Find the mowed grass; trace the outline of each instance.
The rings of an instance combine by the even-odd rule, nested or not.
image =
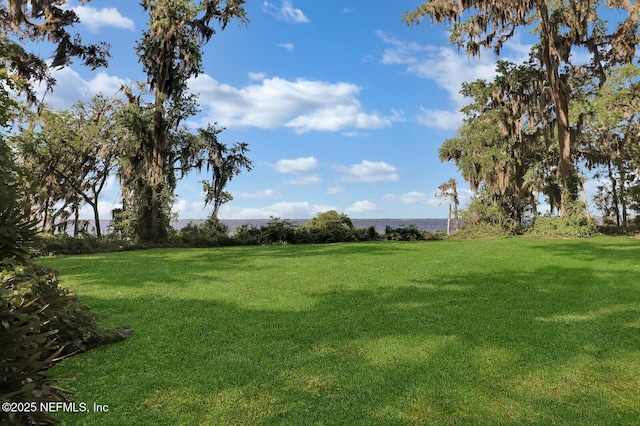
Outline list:
[[[63,285],[72,290],[98,314],[105,327],[130,325],[136,333],[123,343],[104,346],[66,360],[51,371],[55,375],[82,372],[80,376],[61,382],[61,386],[76,392],[75,401],[108,405],[108,413],[57,413],[62,424],[123,425],[312,424],[339,425],[458,424],[620,425],[640,423],[640,239],[600,237],[586,240],[547,240],[524,238],[408,243],[389,242],[299,246],[237,247],[213,249],[165,249],[42,259],[37,263],[57,268]]]

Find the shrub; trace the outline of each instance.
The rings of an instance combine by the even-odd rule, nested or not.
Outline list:
[[[308,221],[301,227],[298,230],[300,234],[300,239],[306,243],[330,243],[356,241],[356,229],[351,220],[346,214],[340,214],[334,210],[330,210],[326,212],[320,213],[315,217]]]
[[[170,244],[174,246],[199,247],[213,247],[224,246],[233,244],[233,240],[228,235],[228,227],[224,224],[216,219],[209,218],[206,222],[200,225],[194,225],[190,223],[179,231],[170,237]]]
[[[447,238],[448,236],[446,231],[442,229],[436,229],[432,235],[434,240],[443,240]]]
[[[597,235],[598,231],[594,222],[587,219],[583,212],[583,204],[576,202],[566,207],[567,217],[539,217],[535,219],[533,227],[527,231],[527,235],[542,237],[573,238],[585,238]]]
[[[487,238],[511,235],[514,233],[509,229],[500,224],[494,224],[486,222],[481,222],[471,225],[466,225],[464,226],[454,234],[450,236],[450,238],[463,239],[468,239]]]
[[[426,240],[427,238],[424,231],[419,230],[415,225],[412,224],[407,227],[402,227],[394,228],[388,225],[385,228],[385,232],[384,236],[386,240],[401,241],[411,241]]]
[[[29,221],[25,213],[19,207],[15,202],[10,202],[0,206],[0,262],[4,259],[13,258],[20,262],[25,262],[29,257],[29,252],[27,248],[27,244],[36,234],[35,221]]]
[[[56,271],[50,270],[30,263],[25,265],[5,265],[2,271],[3,287],[18,291],[20,296],[42,310],[40,316],[44,323],[43,330],[48,331],[54,331],[57,342],[65,346],[63,353],[67,354],[81,352],[105,344],[123,340],[131,334],[131,330],[127,328],[121,328],[110,330],[104,329],[97,324],[97,315],[93,314],[88,307],[67,290],[59,286]]]
[[[121,341],[132,334],[129,328],[106,330],[97,325],[97,317],[71,293],[59,286],[55,272],[46,270],[29,262],[22,264],[14,260],[1,262],[0,283],[0,345],[2,349],[0,357],[0,401],[28,403],[54,401],[69,401],[65,395],[70,393],[52,385],[62,378],[44,376],[44,372],[65,357],[103,344]],[[51,424],[56,423],[42,412],[15,414],[0,412],[0,424]]]
[[[354,230],[354,241],[376,241],[381,239],[381,237],[374,225],[367,228],[358,228]]]
[[[340,214],[335,210],[330,210],[326,212],[320,213],[315,217],[308,221],[303,226],[303,228],[310,229],[321,229],[325,230],[329,229],[334,230],[354,230],[355,228],[350,218],[345,214]]]
[[[235,243],[239,245],[258,245],[258,238],[260,230],[252,227],[246,224],[244,224],[235,228],[232,238]]]
[[[42,256],[51,255],[63,255],[90,254],[98,252],[108,251],[106,246],[100,240],[93,236],[86,234],[74,237],[64,233],[55,235],[47,234],[38,235],[31,244],[31,251],[36,255]]]
[[[297,242],[296,229],[294,224],[290,221],[272,217],[270,222],[265,226],[258,228],[249,228],[249,233],[255,236],[255,242],[262,245],[275,244],[292,244]]]
[[[535,220],[534,226],[527,233],[528,235],[542,237],[573,238],[585,238],[597,235],[598,231],[596,226],[593,222],[589,222],[586,217],[582,220],[570,217],[566,218],[560,217],[540,217]]]
[[[0,357],[0,401],[4,402],[28,404],[52,401],[68,400],[63,394],[69,393],[53,385],[62,378],[56,377],[47,377],[42,373],[60,360],[59,354],[62,350],[52,337],[56,330],[45,330],[43,313],[51,309],[47,306],[41,307],[37,305],[38,299],[25,297],[25,288],[11,283],[11,273],[4,269],[0,274],[0,301],[1,305],[0,316],[0,345],[2,349]],[[52,424],[56,422],[38,410],[34,412],[11,413],[6,410],[0,410],[0,424]]]

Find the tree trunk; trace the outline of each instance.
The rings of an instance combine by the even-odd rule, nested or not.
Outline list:
[[[154,127],[152,141],[151,166],[148,172],[150,190],[148,204],[149,202],[149,210],[148,223],[144,225],[147,230],[146,235],[146,239],[151,242],[158,242],[163,240],[166,233],[164,229],[163,192],[165,181],[165,176],[163,152],[166,145],[166,133],[164,130],[164,120],[162,114],[161,106],[156,105],[156,110],[154,113]],[[157,98],[163,96],[156,93]]]
[[[627,202],[626,197],[627,199],[626,188],[626,174],[624,168],[625,167],[622,163],[619,167],[620,183],[619,198],[620,198],[622,221],[622,226],[624,230],[627,230],[628,223],[627,216]]]
[[[621,225],[620,216],[619,199],[617,185],[617,181],[613,174],[611,163],[610,161],[608,164],[608,176],[610,180],[612,187],[611,191],[612,197],[612,209],[616,217],[616,224],[619,228]]]
[[[560,155],[557,171],[557,178],[561,188],[560,208],[561,216],[567,217],[567,206],[577,198],[577,185],[571,153],[571,137],[569,117],[569,92],[560,76],[560,59],[554,36],[556,31],[550,25],[546,1],[538,1],[538,9],[541,27],[542,45],[541,59],[544,65],[556,113],[557,133]]]
[[[459,228],[459,223],[458,208],[458,204],[454,205],[454,228],[455,232],[458,232]]]
[[[76,204],[73,206],[74,210],[74,230],[73,234],[74,238],[77,237],[79,230],[79,208],[78,204]]]
[[[93,208],[95,225],[96,232],[96,236],[99,240],[102,237],[101,230],[100,220],[97,201],[96,203],[90,203],[91,207]]]
[[[49,208],[49,200],[47,197],[47,199],[45,202],[44,209],[44,213],[42,227],[42,231],[46,233],[47,231],[47,224],[49,217],[48,218]]]
[[[448,213],[447,230],[447,235],[450,235],[451,224],[452,212],[452,206],[450,202],[449,205]]]

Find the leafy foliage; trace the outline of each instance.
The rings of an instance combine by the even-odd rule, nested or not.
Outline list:
[[[541,237],[564,238],[586,238],[594,236],[598,234],[598,230],[593,221],[589,221],[583,212],[583,207],[581,203],[575,203],[569,206],[569,210],[570,214],[566,217],[540,217],[536,218],[533,227],[527,233],[528,235]]]
[[[50,68],[59,68],[70,64],[73,58],[80,58],[83,64],[93,69],[107,65],[109,44],[104,43],[85,45],[79,35],[69,33],[67,29],[79,21],[77,14],[63,0],[9,0],[0,4],[0,53],[4,66],[20,79],[19,90],[26,94],[29,102],[36,103],[36,95],[32,86],[33,82],[44,82],[48,90],[56,83],[50,73]],[[49,64],[37,54],[24,50],[25,40],[36,41],[47,40],[55,45],[55,50]]]
[[[14,203],[11,203],[0,206],[0,267],[5,259],[12,258],[22,263],[26,262],[29,257],[29,253],[27,248],[27,244],[37,233],[35,226],[36,222],[29,220],[27,215]]]
[[[640,39],[637,35],[640,22],[640,15],[638,5],[630,1],[579,0],[567,2],[536,0],[524,2],[516,2],[504,0],[427,0],[403,17],[408,25],[421,22],[427,16],[435,23],[446,23],[451,25],[451,42],[474,56],[480,56],[482,49],[493,48],[495,54],[499,55],[505,42],[515,36],[517,28],[537,23],[535,30],[538,40],[531,52],[536,61],[539,78],[530,80],[539,83],[538,99],[549,98],[547,102],[536,107],[535,113],[549,115],[544,118],[546,128],[555,127],[555,135],[547,130],[544,135],[546,141],[555,140],[558,154],[556,175],[560,190],[562,216],[568,215],[566,208],[577,199],[578,185],[575,169],[576,138],[583,117],[579,117],[577,125],[572,120],[570,104],[575,93],[572,79],[576,77],[597,80],[600,85],[606,80],[606,70],[622,63],[632,63],[636,56],[636,47]],[[572,50],[577,46],[586,49],[592,60],[587,66],[573,65],[571,59]],[[620,12],[616,23],[604,22],[601,6]],[[515,96],[511,105],[515,107],[521,104],[522,98]],[[505,130],[512,123],[517,125],[518,119],[505,122]]]
[[[416,226],[412,224],[407,227],[402,227],[394,228],[387,225],[385,228],[384,237],[386,240],[399,241],[420,241],[425,240],[432,239],[432,235],[423,231],[419,230]]]
[[[350,218],[345,214],[340,214],[335,210],[330,210],[317,215],[302,226],[307,229],[341,229],[352,230],[355,228]]]
[[[15,149],[21,166],[28,171],[25,181],[26,195],[31,205],[32,217],[37,218],[42,222],[42,229],[53,232],[57,228],[66,229],[69,219],[74,215],[74,235],[78,233],[78,215],[81,204],[85,203],[92,207],[94,224],[99,224],[100,220],[98,209],[99,196],[116,164],[116,148],[117,140],[113,117],[116,101],[97,94],[89,103],[79,102],[68,110],[60,111],[40,110],[38,114],[27,114],[25,118],[27,129],[10,137],[10,142]],[[101,237],[101,229],[96,225],[96,236]]]
[[[330,210],[325,212],[320,213],[315,217],[305,223],[299,230],[300,238],[303,242],[316,243],[329,243],[353,241],[364,238],[369,234],[358,233],[350,218],[344,213],[340,214],[334,210]]]
[[[46,377],[43,372],[65,357],[105,344],[120,341],[131,335],[132,331],[126,327],[109,330],[104,329],[97,324],[97,316],[70,292],[59,286],[56,273],[30,263],[5,262],[0,273],[0,294],[1,298],[0,325],[0,344],[3,349],[0,359],[0,401],[30,402],[67,400],[64,391],[52,385],[61,378]],[[32,424],[43,424],[36,422],[52,421],[40,413],[27,413],[22,419],[14,418],[3,411],[0,415],[7,421],[28,421]]]
[[[170,242],[180,246],[193,247],[215,247],[235,244],[228,234],[228,227],[224,224],[210,217],[205,223],[196,226],[190,223],[186,226],[177,232],[170,238]]]
[[[59,356],[63,348],[54,339],[55,330],[45,329],[46,321],[43,316],[44,312],[51,309],[47,305],[39,306],[37,298],[28,298],[25,294],[25,289],[13,281],[14,275],[11,270],[3,270],[0,274],[0,346],[2,350],[0,356],[0,401],[28,403],[66,400],[65,391],[53,385],[62,378],[44,376],[44,371],[60,360]],[[51,424],[55,422],[43,413],[11,413],[3,409],[0,413],[0,424]]]
[[[225,129],[220,129],[210,125],[207,129],[199,129],[199,135],[200,149],[205,158],[199,161],[205,162],[205,167],[208,172],[211,171],[212,175],[211,182],[207,181],[202,181],[203,187],[205,194],[205,205],[213,202],[213,210],[210,217],[214,220],[217,220],[219,210],[222,205],[234,199],[229,192],[225,191],[226,184],[230,181],[244,169],[252,170],[252,163],[245,155],[248,150],[248,145],[245,143],[237,143],[230,147],[219,141],[217,136]]]
[[[176,163],[182,163],[181,168],[185,171],[194,152],[195,138],[181,127],[183,121],[196,113],[196,96],[188,92],[187,81],[202,72],[202,49],[215,33],[212,21],[218,22],[223,30],[230,20],[236,18],[246,23],[244,0],[205,0],[201,1],[185,0],[145,0],[140,3],[149,16],[149,24],[136,48],[141,63],[153,96],[153,103],[143,106],[140,97],[127,92],[132,113],[141,116],[142,121],[130,116],[129,125],[133,139],[129,150],[128,163],[124,169],[126,190],[134,196],[125,208],[133,210],[137,219],[136,236],[144,241],[161,242],[167,240],[171,201],[174,195]]]
[[[243,227],[238,228],[234,234],[234,238],[241,242],[263,245],[272,244],[293,244],[297,242],[296,229],[295,225],[290,221],[272,217],[270,222],[265,226],[259,228]]]

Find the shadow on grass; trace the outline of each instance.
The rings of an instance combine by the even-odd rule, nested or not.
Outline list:
[[[630,262],[638,263],[640,260],[640,239],[628,237],[617,237],[604,240],[600,238],[579,239],[569,240],[546,240],[544,244],[531,244],[530,247],[534,248],[546,253],[550,253],[556,256],[568,257],[591,261],[600,261],[604,260],[615,263]]]
[[[616,289],[584,268],[543,267],[529,273],[446,275],[426,277],[407,275],[404,283],[392,286],[374,285],[368,290],[319,289],[310,295],[314,302],[308,309],[297,311],[253,309],[243,305],[215,300],[176,300],[161,298],[115,299],[82,297],[97,312],[117,306],[122,316],[109,320],[132,325],[136,335],[121,344],[101,348],[64,362],[68,371],[85,371],[85,375],[69,381],[71,389],[79,392],[85,400],[98,399],[111,405],[108,415],[91,417],[93,424],[284,424],[636,424],[640,414],[640,329],[640,290]],[[302,253],[322,255],[321,248],[312,247]],[[238,256],[219,252],[240,263]],[[571,285],[557,277],[572,277]]]
[[[187,249],[153,249],[84,256],[68,256],[38,259],[38,263],[45,265],[55,265],[60,273],[82,281],[83,285],[89,284],[99,286],[115,287],[123,285],[139,288],[150,282],[161,282],[165,284],[181,284],[190,277],[196,278],[200,276],[218,273],[220,280],[226,271],[249,271],[257,273],[276,270],[285,267],[287,259],[313,259],[320,262],[323,257],[337,258],[365,256],[386,256],[411,250],[412,243],[371,242],[367,243],[347,244],[343,243],[314,245],[240,246],[217,248]],[[421,242],[420,245],[432,244]],[[86,269],[89,263],[91,270]]]

